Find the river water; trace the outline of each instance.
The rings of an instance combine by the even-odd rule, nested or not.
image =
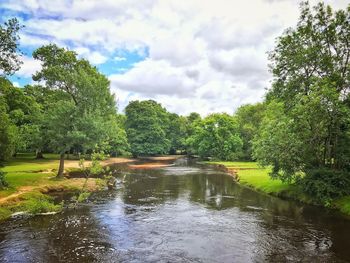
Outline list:
[[[173,166],[150,170],[134,170],[124,171],[116,190],[95,194],[90,201],[76,209],[65,209],[63,213],[55,215],[13,219],[0,225],[0,262],[230,262],[350,262],[350,219],[328,210],[284,200],[252,191],[235,183],[230,176],[209,167],[190,165],[187,160],[178,160]]]

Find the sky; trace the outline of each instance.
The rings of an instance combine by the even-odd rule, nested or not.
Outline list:
[[[232,114],[240,105],[262,101],[267,90],[271,85],[272,77],[268,67],[268,52],[274,48],[277,37],[281,35],[286,28],[295,26],[299,16],[299,1],[295,0],[116,0],[63,0],[59,1],[43,0],[0,0],[0,23],[12,17],[17,17],[24,26],[20,33],[20,47],[23,53],[23,64],[20,70],[10,78],[17,87],[33,83],[31,77],[33,73],[40,69],[40,63],[32,58],[32,52],[40,46],[51,43],[73,50],[81,57],[87,59],[109,78],[112,92],[116,95],[118,108],[121,113],[130,100],[155,99],[170,111],[185,115],[195,111],[204,116],[213,112],[225,112]],[[346,8],[348,0],[328,0],[324,1],[335,9]],[[309,1],[312,5],[318,1]]]

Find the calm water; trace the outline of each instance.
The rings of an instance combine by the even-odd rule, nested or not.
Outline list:
[[[126,174],[116,190],[98,194],[93,197],[91,202],[75,210],[71,209],[57,215],[12,220],[0,225],[0,262],[229,262],[350,262],[350,220],[330,211],[294,203],[254,192],[238,185],[227,175],[208,168],[188,165],[183,159],[174,166],[160,169],[131,171]]]

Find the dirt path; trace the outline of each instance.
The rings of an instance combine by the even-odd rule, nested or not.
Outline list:
[[[35,189],[35,187],[33,186],[21,186],[23,187],[19,187],[16,192],[5,197],[1,198],[0,199],[0,204],[6,203],[7,201],[12,200],[17,198],[21,195],[25,193],[29,192]]]

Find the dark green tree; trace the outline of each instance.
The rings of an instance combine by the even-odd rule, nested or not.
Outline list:
[[[170,148],[170,142],[166,135],[169,125],[169,113],[159,104],[152,100],[148,100],[144,101],[131,101],[125,109],[126,119],[125,126],[128,139],[133,156],[165,154],[169,152]]]
[[[212,157],[216,159],[223,160],[233,160],[238,158],[241,152],[243,142],[239,136],[239,129],[238,124],[235,118],[224,113],[225,114],[212,114],[205,118],[201,121],[196,124],[193,135],[189,137],[188,142],[195,151],[198,154],[202,157]]]

